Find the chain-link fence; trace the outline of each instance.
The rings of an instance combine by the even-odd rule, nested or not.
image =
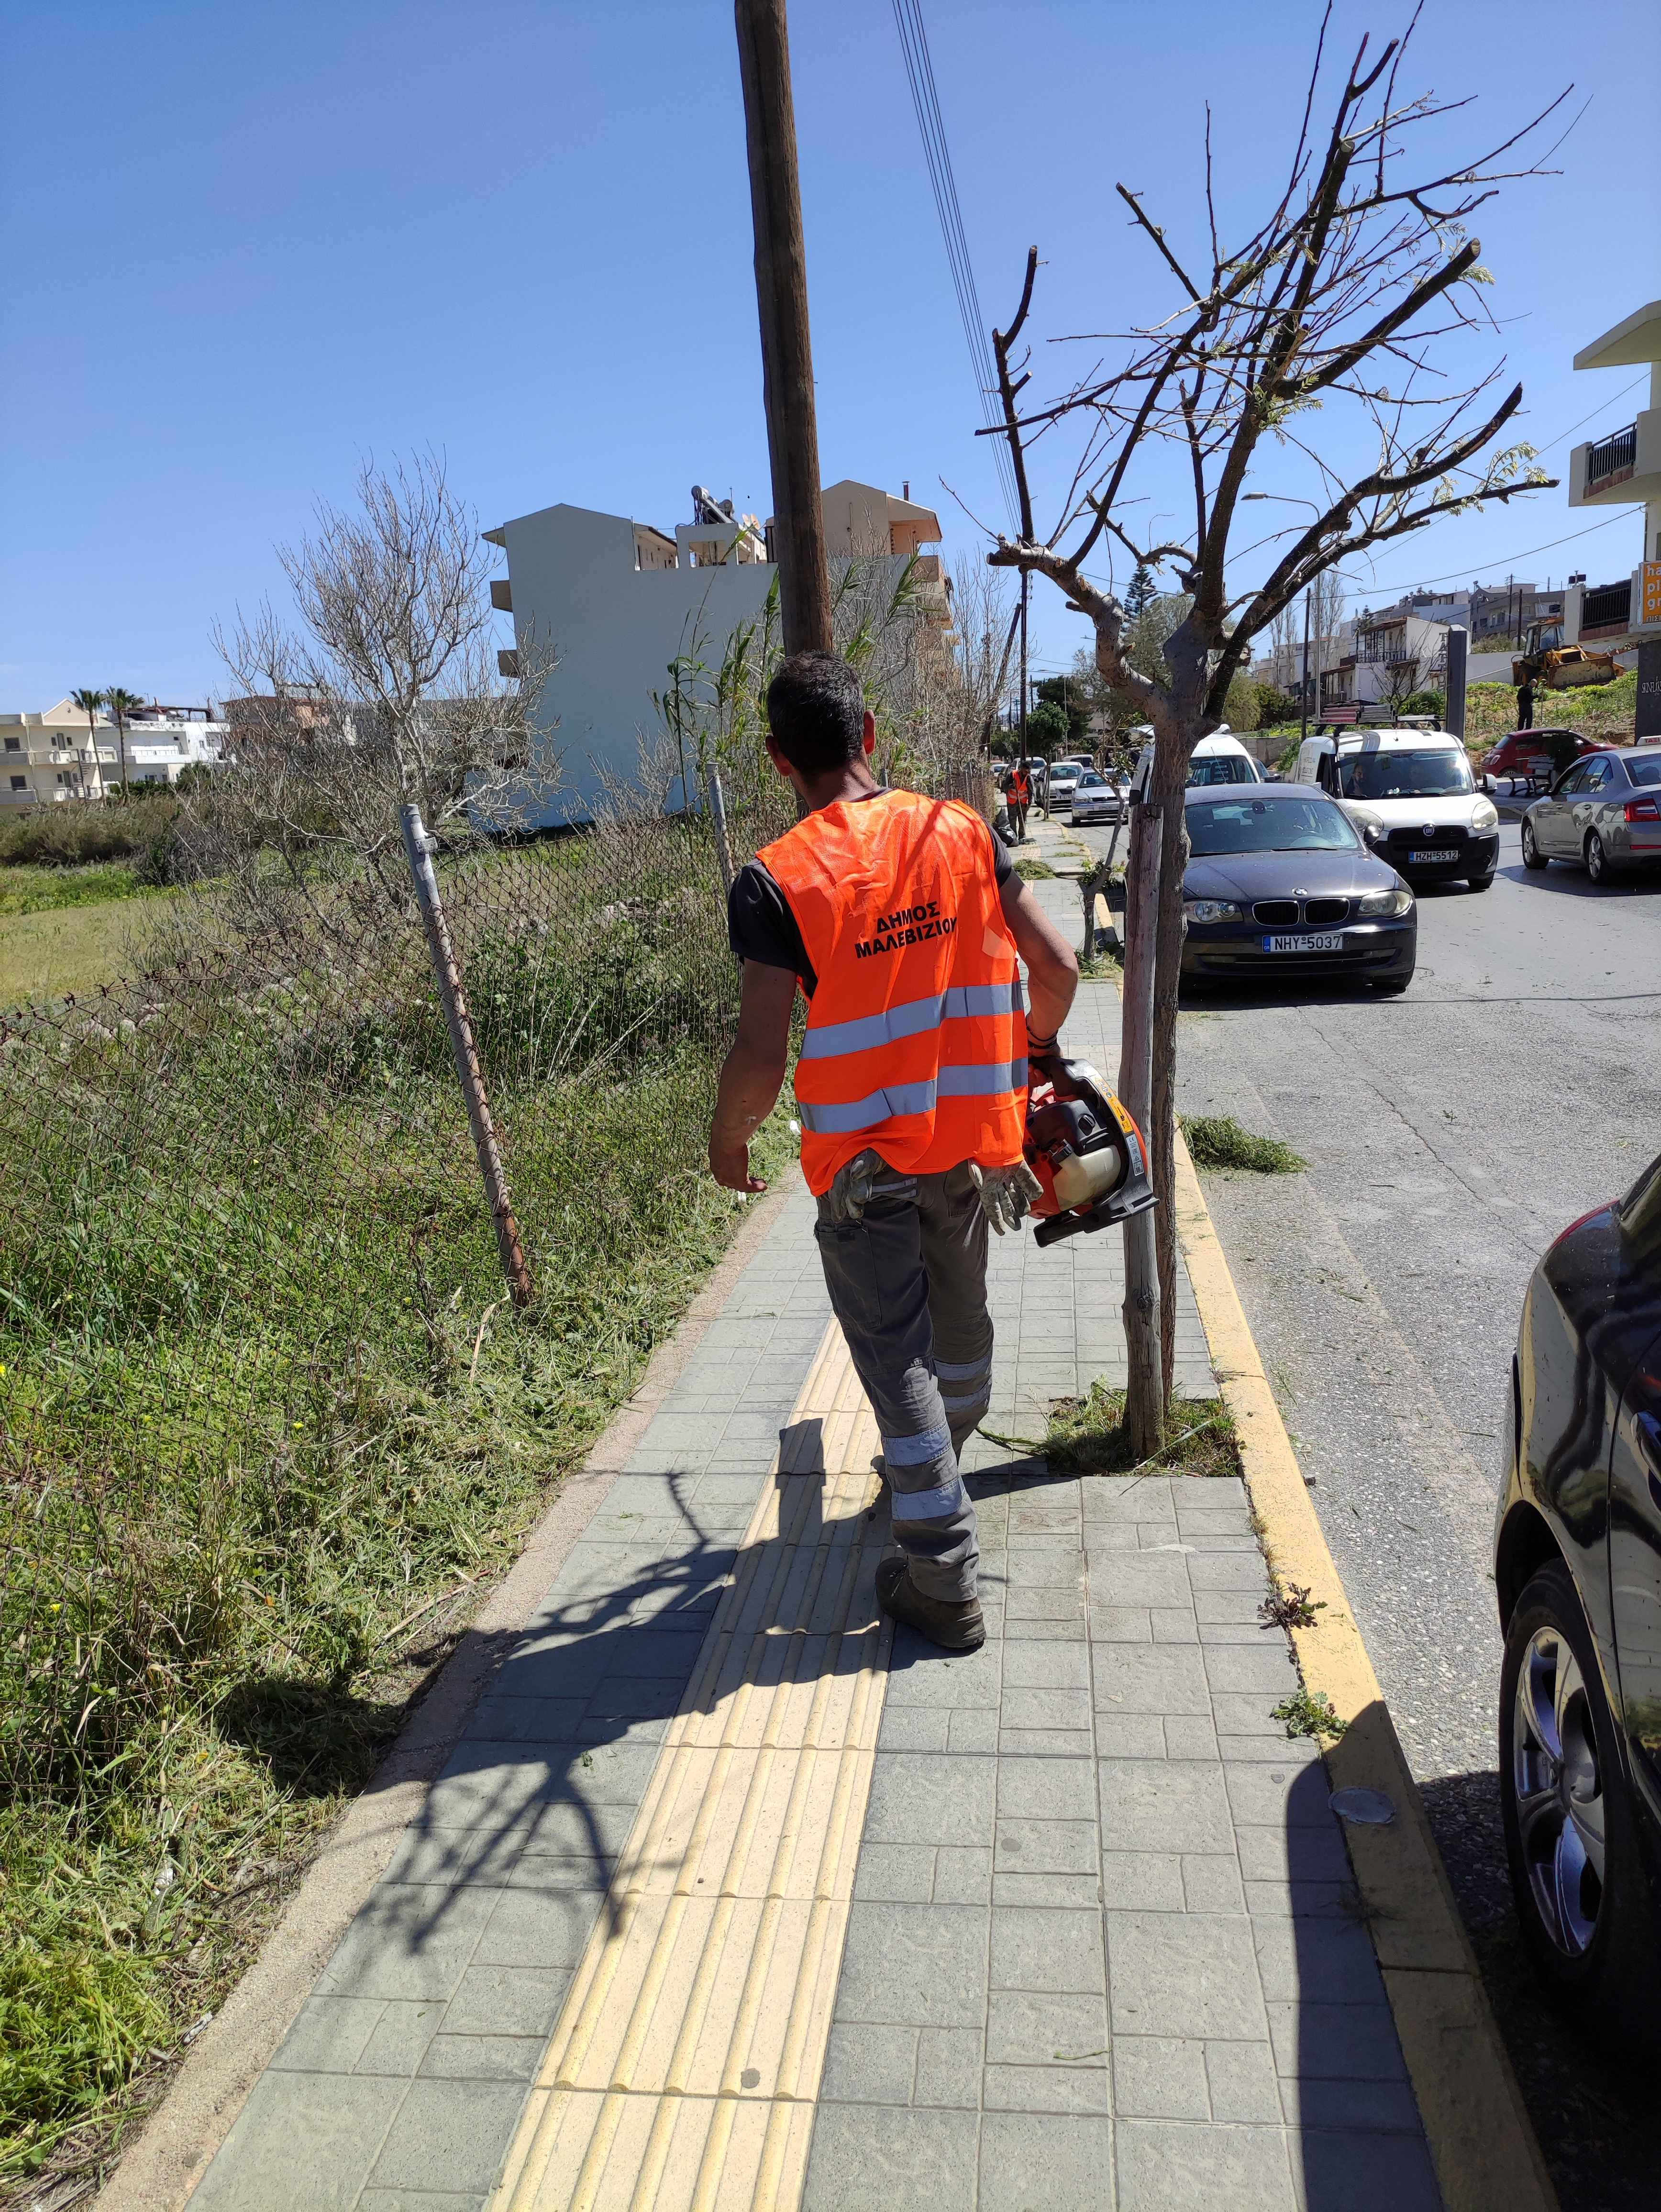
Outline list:
[[[8,1166],[0,1230],[0,2185],[81,2154],[124,2086],[158,2078],[193,2018],[211,2008],[344,1792],[362,1784],[417,1685],[454,1644],[481,1583],[508,1558],[552,1481],[604,1421],[727,1238],[740,1206],[704,1168],[706,1125],[738,999],[712,822],[623,811],[590,831],[439,857],[438,878],[535,1294],[522,1313],[510,1303],[416,903],[369,868],[270,875],[253,898],[210,887],[170,905],[166,936],[130,983],[0,1020],[0,1143]],[[795,818],[777,779],[728,796],[727,834],[740,863]],[[965,770],[940,793],[988,805],[984,778]]]

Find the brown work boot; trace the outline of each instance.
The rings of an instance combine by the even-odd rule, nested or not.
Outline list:
[[[911,1626],[936,1644],[949,1650],[967,1651],[979,1648],[986,1638],[979,1598],[955,1601],[931,1597],[918,1590],[910,1577],[908,1562],[903,1556],[884,1559],[876,1570],[875,1584],[879,1607],[895,1620]]]

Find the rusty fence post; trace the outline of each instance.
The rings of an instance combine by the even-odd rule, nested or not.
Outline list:
[[[403,839],[448,1029],[455,1066],[464,1097],[494,1226],[503,1274],[514,1306],[524,1307],[532,1301],[533,1288],[506,1180],[454,948],[444,915],[432,855],[433,847],[416,805],[400,809]]]

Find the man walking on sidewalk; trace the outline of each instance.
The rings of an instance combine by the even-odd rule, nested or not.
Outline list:
[[[970,1650],[983,1642],[975,1516],[958,1471],[958,1455],[989,1403],[993,1330],[984,1293],[988,1227],[1016,1228],[1037,1187],[1022,1158],[1029,1057],[1051,1054],[1077,984],[1077,961],[982,819],[967,805],[879,787],[867,766],[875,733],[855,669],[836,655],[810,651],[784,659],[768,691],[769,754],[809,811],[734,879],[728,924],[744,971],[738,1034],[723,1068],[709,1142],[710,1167],[723,1186],[752,1193],[766,1187],[749,1173],[748,1142],[776,1103],[787,1066],[792,1004],[799,982],[810,1007],[796,1080],[805,1176],[819,1205],[816,1234],[831,1301],[879,1429],[898,1558],[882,1562],[877,1588],[883,1609],[949,1649]],[[1025,1015],[1017,953],[1027,964],[1032,1004]]]
[[[1030,773],[1024,761],[1018,761],[1006,781],[1005,793],[1013,836],[1018,844],[1025,841],[1027,815],[1031,798],[1031,784]]]

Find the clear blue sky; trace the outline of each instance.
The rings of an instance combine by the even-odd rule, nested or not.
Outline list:
[[[41,707],[75,684],[119,683],[175,701],[218,694],[211,622],[281,587],[271,546],[303,532],[313,495],[344,496],[361,455],[434,445],[485,526],[563,499],[673,526],[697,479],[764,513],[769,501],[742,128],[730,8],[721,0],[61,0],[53,7],[6,5],[3,414],[0,417],[0,707]],[[1225,228],[1254,214],[1284,170],[1318,10],[1282,0],[1245,9],[1210,0],[925,0],[940,96],[985,312],[1007,318],[1029,242],[1043,250],[1042,330],[1100,328],[1169,309],[1155,266],[1115,210],[1114,180],[1145,188],[1177,239],[1192,234],[1203,102],[1212,101]],[[824,471],[911,489],[940,507],[953,554],[976,539],[940,482],[995,519],[997,501],[888,0],[794,0],[793,30]],[[1661,76],[1661,15],[1649,0],[1611,0],[1592,12],[1536,0],[1428,0],[1415,82],[1481,97],[1470,131],[1494,137],[1572,78],[1593,104],[1558,156],[1563,175],[1515,186],[1479,222],[1506,352],[1528,389],[1526,431],[1562,466],[1571,424],[1601,407],[1585,436],[1627,420],[1643,396],[1614,397],[1638,372],[1572,374],[1574,349],[1660,289],[1654,96]],[[1378,568],[1384,586],[1440,574],[1625,573],[1639,552],[1638,518],[1524,561],[1513,556],[1585,525],[1558,492],[1439,531]],[[1037,586],[1035,657],[1067,660],[1084,629]],[[1337,46],[1402,19],[1340,1]]]

